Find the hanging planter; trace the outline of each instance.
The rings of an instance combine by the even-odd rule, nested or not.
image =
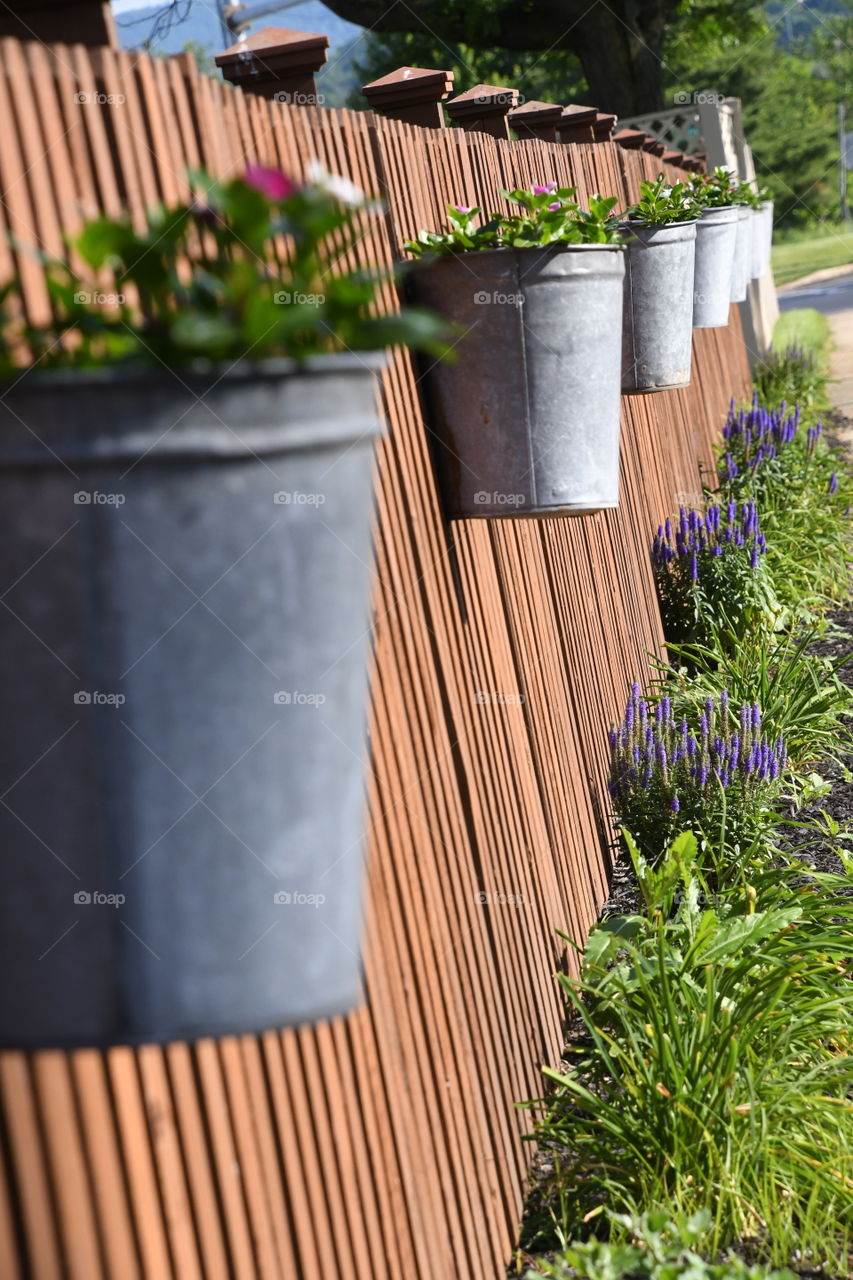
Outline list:
[[[764,213],[763,208],[754,208],[750,209],[750,278],[754,280],[759,278],[763,273],[765,264],[764,255]]]
[[[736,206],[738,216],[732,274],[730,302],[743,302],[747,296],[748,285],[751,278],[752,224],[753,211],[749,205],[740,204]]]
[[[431,365],[424,372],[425,401],[438,480],[448,517],[519,517],[584,514],[618,505],[621,341],[625,252],[610,212],[616,200],[592,201],[587,228],[605,243],[555,243],[540,247],[476,247],[493,241],[497,218],[483,228],[472,227],[478,209],[451,208],[452,229],[441,236],[425,233],[408,247],[434,251],[411,271],[410,286],[416,300],[437,311],[458,328],[458,362]],[[551,184],[526,192],[504,193],[530,205],[524,227],[541,211],[545,224],[566,221],[573,191]],[[449,243],[458,250],[434,257]]]
[[[697,226],[693,302],[693,328],[723,327],[728,324],[733,269],[739,217],[737,207],[722,207],[705,208],[701,214]]]
[[[412,273],[416,298],[457,324],[465,334],[463,355],[456,364],[433,364],[424,378],[435,462],[447,514],[452,517],[513,517],[588,513],[618,505],[620,384],[624,259],[622,246],[581,246],[538,249],[503,249],[440,259]]]
[[[20,977],[3,996],[2,1043],[24,1048],[170,1039],[258,1030],[340,1013],[358,1002],[362,807],[373,439],[379,429],[373,375],[360,358],[333,355],[300,372],[280,361],[242,370],[223,367],[207,379],[150,370],[135,378],[109,371],[29,376],[8,394],[0,411],[0,490],[7,586],[15,583],[13,611],[0,618],[2,657],[16,679],[3,688],[2,787],[14,787],[0,818],[7,879],[17,890],[3,899],[0,956]],[[56,742],[22,787],[12,786]]]
[[[689,385],[691,372],[693,288],[695,259],[696,225],[686,183],[669,184],[662,173],[655,182],[641,183],[641,200],[628,212],[623,333],[622,391],[631,393],[663,390]]]
[[[338,230],[351,220],[338,194],[316,187],[293,189],[281,175],[263,171],[220,187],[203,183],[215,208],[183,206],[190,245],[202,230],[218,243],[188,280],[178,269],[188,243],[164,245],[158,223],[139,236],[126,223],[94,223],[77,246],[94,271],[106,236],[130,281],[146,244],[167,257],[162,292],[149,295],[150,313],[110,320],[67,291],[69,313],[34,341],[47,358],[63,351],[56,332],[74,323],[87,335],[65,362],[123,352],[138,363],[18,374],[0,401],[0,520],[6,552],[0,642],[7,678],[0,688],[0,821],[5,890],[0,907],[0,961],[15,978],[0,995],[0,1045],[26,1049],[180,1039],[259,1031],[339,1014],[358,1004],[363,778],[369,620],[373,441],[379,429],[374,373],[382,360],[369,347],[407,338],[408,317],[367,317],[368,289],[353,303],[353,281],[328,274],[320,296],[294,259],[287,284],[258,266],[284,215],[294,227],[307,211]],[[331,314],[360,353],[310,356]],[[323,244],[305,227],[301,245],[315,273]],[[254,343],[255,364],[238,360],[250,346],[245,325],[267,337]],[[218,358],[192,365],[186,355],[205,346]],[[301,361],[265,357],[291,345]],[[146,350],[160,358],[140,368]]]
[[[761,204],[758,216],[758,229],[756,237],[756,254],[759,265],[758,275],[762,274],[771,261],[772,244],[774,221],[774,201],[765,199]]]
[[[691,186],[697,203],[702,210],[698,231],[696,265],[694,327],[718,327],[727,323],[729,303],[744,301],[753,270],[754,223],[753,212],[759,199],[752,183],[739,180],[725,168],[717,167],[713,173],[692,175]]]

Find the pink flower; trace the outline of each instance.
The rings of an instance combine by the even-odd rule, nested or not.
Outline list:
[[[297,189],[297,185],[285,174],[280,170],[254,163],[250,163],[246,168],[243,176],[246,183],[263,194],[271,201],[283,201],[293,194]]]
[[[471,207],[462,205],[454,205],[454,209],[461,214],[466,214],[471,212]]]
[[[557,201],[548,205],[547,207],[549,211],[554,211],[558,210],[562,208],[561,202]]]
[[[557,183],[553,181],[545,185],[534,185],[532,189],[534,195],[550,194],[556,191],[557,187]]]

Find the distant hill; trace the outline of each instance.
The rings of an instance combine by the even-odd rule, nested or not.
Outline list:
[[[325,95],[328,106],[344,106],[352,90],[358,86],[353,64],[354,53],[358,52],[363,29],[336,16],[319,0],[306,0],[302,4],[276,12],[271,12],[256,20],[251,31],[270,25],[326,34],[330,42],[328,65],[318,76],[318,90]],[[178,53],[189,43],[198,57],[204,52],[211,56],[225,47],[221,28],[211,5],[199,3],[177,5],[175,19],[162,37],[155,32],[158,17],[168,6],[161,3],[115,15],[122,47],[129,49],[147,47],[151,52]],[[247,0],[249,8],[259,0]]]

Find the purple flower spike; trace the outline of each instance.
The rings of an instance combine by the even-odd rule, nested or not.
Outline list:
[[[676,813],[679,812],[681,807],[679,799],[677,795],[673,795],[671,801],[671,810]]]
[[[838,481],[836,473],[832,471],[828,486],[828,490],[831,495],[834,495],[837,491],[838,485]]]

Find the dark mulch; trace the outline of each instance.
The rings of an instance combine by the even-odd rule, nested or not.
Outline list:
[[[853,830],[853,782],[847,780],[846,772],[853,776],[853,751],[840,755],[840,762],[827,761],[814,771],[831,784],[831,789],[814,803],[797,810],[795,823],[786,829],[782,843],[785,849],[816,870],[831,873],[843,870],[840,860],[829,843],[816,840],[814,829],[802,829],[799,824],[820,816],[822,811],[838,822],[842,829]],[[540,1152],[535,1159],[530,1176],[530,1192],[526,1206],[521,1236],[522,1241],[533,1240],[539,1232],[546,1231],[549,1220],[549,1187],[554,1171],[554,1153]],[[609,896],[602,909],[602,916],[632,914],[640,909],[640,899],[633,871],[628,861],[618,860],[612,869]],[[844,607],[829,615],[826,634],[811,647],[811,653],[835,659],[853,650],[853,608]],[[789,1268],[804,1280],[849,1280],[849,1277],[833,1277],[821,1270],[797,1266],[793,1259]],[[522,1252],[522,1274],[537,1258],[553,1258],[552,1252]],[[853,688],[853,660],[839,671],[840,678]],[[570,1024],[566,1028],[567,1041],[578,1041],[578,1030]],[[513,1264],[506,1273],[516,1278],[519,1273]]]

